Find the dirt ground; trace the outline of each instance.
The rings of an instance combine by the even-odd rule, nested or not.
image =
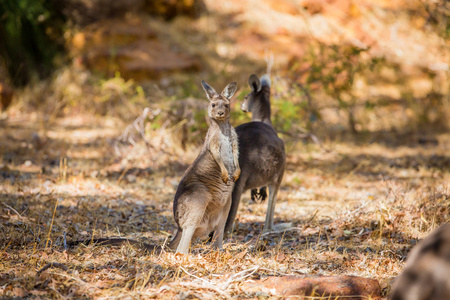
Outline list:
[[[116,142],[126,125],[118,119],[85,115],[58,119],[50,128],[45,129],[45,121],[37,114],[15,114],[1,122],[0,217],[0,294],[9,297],[104,298],[185,298],[214,299],[219,297],[266,298],[271,294],[247,292],[240,287],[242,282],[274,275],[295,274],[354,275],[380,280],[384,295],[388,293],[393,278],[401,271],[408,251],[431,230],[449,219],[450,205],[450,179],[450,133],[429,134],[426,139],[419,135],[399,136],[388,134],[374,142],[342,141],[325,142],[323,146],[285,137],[288,159],[286,171],[276,208],[275,223],[292,222],[293,227],[285,232],[262,233],[266,203],[253,203],[248,191],[241,201],[235,231],[226,241],[222,252],[202,252],[210,246],[199,241],[194,244],[190,256],[177,256],[172,253],[148,254],[130,245],[120,247],[88,246],[66,247],[70,241],[95,237],[127,237],[153,244],[167,244],[176,229],[172,214],[173,197],[180,178],[200,149],[193,147],[185,151],[173,148],[163,129],[153,130],[147,134],[148,145],[137,139],[135,146]],[[37,274],[48,262],[61,264]]]

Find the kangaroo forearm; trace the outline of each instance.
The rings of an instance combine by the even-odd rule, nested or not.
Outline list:
[[[217,150],[213,149],[211,149],[211,153],[212,153],[214,159],[219,166],[221,171],[227,170],[222,159],[219,154],[218,148]]]

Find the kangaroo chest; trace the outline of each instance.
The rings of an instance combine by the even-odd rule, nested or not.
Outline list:
[[[225,166],[230,173],[234,171],[233,155],[231,138],[229,136],[225,135],[221,132],[219,135],[220,149],[220,155]]]

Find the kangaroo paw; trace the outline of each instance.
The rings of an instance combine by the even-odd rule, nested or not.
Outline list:
[[[227,171],[223,172],[222,172],[221,176],[224,183],[227,184],[229,177],[229,175]]]
[[[240,168],[236,169],[233,175],[233,180],[236,182],[240,176],[241,172]]]
[[[257,201],[259,195],[258,193],[258,189],[252,189],[251,192],[251,200],[255,202],[256,202],[256,199]]]

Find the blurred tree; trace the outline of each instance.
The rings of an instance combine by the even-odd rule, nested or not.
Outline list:
[[[46,0],[2,0],[0,4],[0,47],[1,63],[5,68],[9,77],[11,82],[16,85],[24,85],[34,78],[42,78],[48,76],[53,68],[56,56],[64,51],[64,45],[63,32],[65,19],[52,1]]]

